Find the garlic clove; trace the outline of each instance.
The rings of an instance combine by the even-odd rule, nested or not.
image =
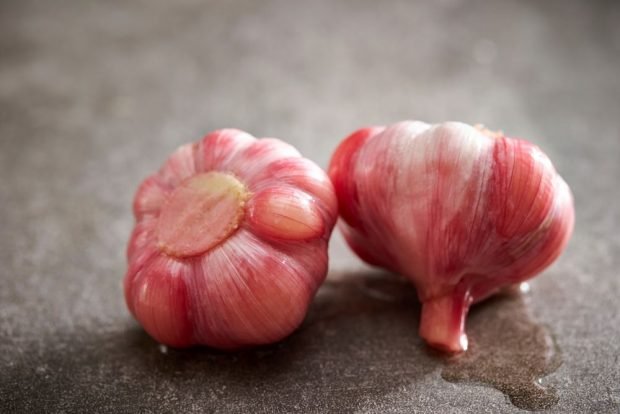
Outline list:
[[[194,154],[196,149],[193,144],[185,144],[177,149],[169,158],[159,172],[157,178],[170,188],[174,188],[186,179],[192,176],[197,172],[194,160]]]
[[[495,150],[494,156],[501,157],[503,162],[498,163],[493,175],[496,185],[493,192],[498,196],[497,202],[503,206],[503,214],[499,217],[496,224],[499,234],[505,237],[514,237],[523,235],[536,229],[541,221],[543,221],[553,202],[553,191],[555,172],[548,159],[538,148],[529,143],[522,141],[509,141],[501,139]],[[545,168],[537,168],[537,165],[545,165]]]
[[[149,262],[147,266],[131,284],[132,293],[135,297],[130,308],[135,316],[150,335],[160,342],[177,347],[185,347],[191,345],[192,327],[189,319],[187,289],[185,277],[190,271],[189,266],[164,256],[156,256]]]
[[[309,249],[302,257],[312,254],[314,260],[299,260],[296,254],[268,244],[248,230],[241,229],[219,248],[202,257],[198,263],[193,277],[189,279],[196,328],[195,333],[198,342],[225,349],[235,348],[242,344],[246,346],[277,341],[298,327],[305,315],[310,300],[317,286],[309,275],[326,273],[326,255],[324,246]],[[255,260],[257,253],[262,260]]]
[[[247,147],[233,156],[227,163],[223,165],[223,168],[239,176],[243,176],[247,181],[248,188],[252,189],[254,177],[271,164],[279,160],[300,157],[300,153],[292,146],[279,140],[272,138],[261,138],[263,139],[257,140]]]
[[[253,192],[259,192],[270,184],[274,179],[287,184],[292,187],[298,188],[315,197],[321,202],[316,204],[320,209],[325,220],[330,220],[330,214],[328,213],[337,209],[337,201],[332,183],[323,170],[313,162],[305,158],[296,157],[282,159],[275,161],[267,166],[252,178],[250,185]]]
[[[248,221],[253,230],[266,237],[287,240],[304,240],[319,237],[324,231],[324,221],[316,207],[313,197],[302,191],[289,187],[268,188],[255,195],[248,204]]]
[[[127,248],[126,255],[129,262],[133,263],[138,260],[138,256],[143,254],[145,250],[153,243],[155,233],[154,228],[156,226],[157,220],[156,216],[146,216],[138,220],[132,232]]]
[[[348,177],[349,172],[357,163],[357,159],[359,151],[370,138],[383,131],[384,127],[368,127],[357,130],[347,137],[338,147],[332,157],[329,168],[328,173],[332,181],[338,201],[340,215],[345,222],[363,232],[363,225],[358,218],[358,206],[359,202],[355,185]]]
[[[133,209],[135,217],[141,217],[148,214],[158,214],[161,207],[166,198],[166,194],[169,189],[166,185],[162,183],[160,179],[156,177],[150,177],[142,183],[137,191],[136,197],[134,197]]]
[[[353,252],[365,262],[371,265],[385,268],[396,272],[397,270],[391,266],[394,262],[394,256],[391,255],[389,251],[376,248],[376,242],[371,242],[362,235],[361,232],[354,231],[347,225],[340,224],[339,228],[345,240]]]
[[[234,156],[256,142],[256,138],[245,132],[235,129],[222,129],[210,133],[201,140],[194,144],[196,148],[195,151],[194,162],[197,172],[206,172],[212,170],[225,170],[224,166],[227,165]]]

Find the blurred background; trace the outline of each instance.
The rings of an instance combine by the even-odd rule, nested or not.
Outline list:
[[[450,384],[440,379],[441,362],[426,353],[416,336],[417,316],[406,306],[384,309],[387,319],[373,319],[374,307],[363,314],[368,317],[314,325],[304,343],[297,336],[275,349],[234,356],[205,351],[163,353],[133,322],[125,309],[120,285],[125,269],[124,248],[133,223],[130,208],[136,186],[178,146],[219,127],[237,127],[258,136],[280,137],[325,168],[337,143],[357,127],[414,119],[435,122],[450,120],[478,123],[539,144],[575,192],[577,228],[567,253],[533,285],[530,308],[552,331],[564,356],[564,364],[546,380],[559,391],[558,412],[583,411],[617,412],[620,402],[620,302],[620,190],[620,2],[614,1],[311,1],[30,1],[2,0],[0,6],[0,411],[257,411],[458,412],[472,410],[507,411],[516,410],[494,389]],[[331,247],[330,279],[367,270],[335,234]],[[332,288],[330,301],[355,300],[353,292]],[[319,321],[324,310],[320,304],[313,311]]]

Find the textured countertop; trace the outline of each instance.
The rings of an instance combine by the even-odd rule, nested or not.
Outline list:
[[[303,154],[325,166],[338,141],[359,126],[408,120],[480,122],[511,135],[525,137],[542,147],[574,191],[577,215],[575,234],[564,256],[533,283],[521,309],[554,339],[561,365],[541,382],[558,396],[550,411],[620,413],[620,3],[612,1],[474,1],[446,0],[432,2],[360,1],[265,2],[137,1],[1,1],[0,5],[0,412],[474,412],[518,412],[503,393],[491,387],[445,381],[447,361],[426,349],[417,336],[419,309],[412,287],[364,266],[346,247],[336,232],[331,245],[331,271],[301,329],[282,343],[253,351],[229,354],[201,348],[183,351],[162,348],[142,331],[125,310],[120,284],[125,270],[124,248],[133,222],[130,210],[132,195],[140,180],[156,168],[175,147],[218,127],[238,127],[259,136],[277,136],[297,146]],[[518,330],[508,306],[497,300],[478,311],[470,325],[474,342],[486,324]]]

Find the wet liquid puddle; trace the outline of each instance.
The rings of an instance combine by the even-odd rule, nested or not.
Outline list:
[[[442,377],[449,382],[474,384],[490,386],[504,393],[516,407],[532,411],[541,410],[554,406],[559,400],[554,388],[541,384],[541,379],[553,372],[561,365],[561,354],[548,329],[533,320],[526,303],[527,299],[516,289],[492,298],[472,308],[467,319],[467,330],[470,346],[468,352],[449,358],[442,372]]]
[[[441,376],[449,382],[493,387],[505,394],[512,404],[519,408],[532,411],[542,410],[554,406],[559,399],[554,388],[544,385],[542,379],[557,370],[561,364],[561,354],[549,330],[534,319],[529,310],[526,284],[505,291],[473,307],[469,313],[466,326],[469,342],[469,351],[447,359],[444,354],[431,352],[445,362]],[[322,323],[347,316],[358,317],[360,313],[396,312],[390,317],[404,317],[413,324],[419,318],[419,307],[414,289],[407,280],[387,274],[368,274],[329,280],[321,289],[314,306],[305,325],[306,329],[316,323]]]

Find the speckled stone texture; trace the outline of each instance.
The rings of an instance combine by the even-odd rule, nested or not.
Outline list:
[[[340,139],[358,127],[410,118],[429,121],[458,120],[486,125],[533,141],[543,147],[574,191],[577,215],[576,233],[565,255],[534,283],[528,302],[531,313],[551,330],[562,353],[563,365],[542,382],[556,388],[560,399],[553,412],[620,412],[620,31],[620,2],[611,1],[341,1],[130,1],[5,1],[0,6],[0,412],[403,412],[517,412],[501,393],[488,387],[448,383],[441,378],[443,361],[425,348],[416,333],[419,310],[412,287],[362,266],[336,234],[331,247],[331,273],[301,330],[280,344],[254,351],[228,354],[205,349],[182,351],[160,349],[130,317],[123,302],[121,282],[125,269],[124,247],[132,226],[131,197],[141,179],[158,167],[172,149],[219,127],[236,126],[259,136],[277,136],[292,143],[324,167]]]

